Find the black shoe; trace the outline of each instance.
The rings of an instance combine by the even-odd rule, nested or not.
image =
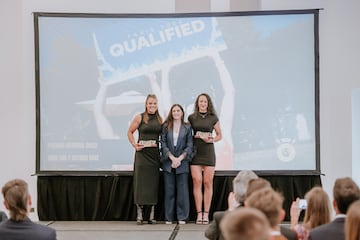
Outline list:
[[[154,219],[150,219],[152,220],[148,220],[148,224],[156,224],[158,222]]]

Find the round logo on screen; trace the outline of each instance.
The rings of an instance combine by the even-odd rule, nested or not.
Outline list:
[[[294,159],[296,155],[296,151],[294,145],[295,140],[293,140],[289,138],[283,138],[276,141],[279,145],[277,148],[277,155],[278,159],[284,162],[288,162],[294,160]]]

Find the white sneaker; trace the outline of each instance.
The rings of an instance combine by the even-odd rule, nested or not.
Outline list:
[[[178,223],[182,225],[187,223],[185,222],[187,221],[178,221]]]
[[[172,224],[172,221],[166,221],[165,224],[169,224],[168,225]]]

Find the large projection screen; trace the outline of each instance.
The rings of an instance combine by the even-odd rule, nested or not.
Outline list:
[[[272,174],[320,174],[319,156],[318,78],[318,9],[309,10],[248,12],[174,14],[104,14],[34,13],[35,35],[37,133],[36,150],[36,174],[68,173],[101,174],[131,174],[133,167],[134,150],[127,140],[127,129],[134,116],[145,110],[145,97],[152,92],[158,96],[160,113],[164,119],[173,103],[180,103],[186,111],[186,118],[193,110],[196,97],[201,93],[208,93],[211,97],[220,120],[223,139],[215,144],[217,159],[216,166],[217,174],[230,174],[245,169]]]

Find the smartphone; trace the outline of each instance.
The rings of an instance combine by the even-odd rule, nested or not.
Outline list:
[[[299,201],[298,208],[301,209],[306,209],[307,207],[307,203],[306,199],[300,199]]]

